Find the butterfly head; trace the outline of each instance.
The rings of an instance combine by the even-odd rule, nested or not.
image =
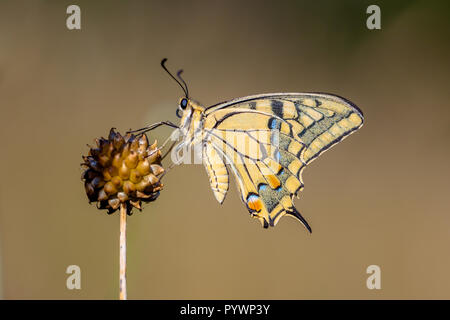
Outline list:
[[[195,111],[199,111],[202,112],[205,108],[199,103],[194,100],[190,99],[186,97],[182,97],[179,101],[178,107],[176,113],[179,118],[183,118],[183,116],[192,114],[194,110]]]
[[[198,103],[193,100],[189,98],[189,92],[187,84],[181,76],[183,70],[179,70],[176,74],[176,78],[166,67],[165,64],[167,60],[166,58],[161,61],[161,65],[164,70],[170,75],[170,77],[176,81],[183,91],[184,95],[179,101],[178,107],[176,113],[179,118],[181,118],[182,123],[187,123],[192,117],[195,111],[197,111],[196,114],[199,115],[203,112],[204,108]]]
[[[179,100],[179,104],[176,113],[177,117],[182,118],[182,117],[184,113],[188,108],[189,104],[189,102],[188,98],[184,97],[183,97]]]

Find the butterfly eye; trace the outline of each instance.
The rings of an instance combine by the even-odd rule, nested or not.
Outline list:
[[[182,118],[182,111],[179,109],[176,110],[176,115],[178,118]]]
[[[184,110],[187,106],[188,102],[186,98],[183,98],[180,102],[180,107]]]

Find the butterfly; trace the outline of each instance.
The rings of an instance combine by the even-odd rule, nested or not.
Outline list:
[[[187,147],[197,147],[201,154],[201,161],[204,165],[209,177],[210,186],[217,201],[222,204],[229,188],[230,172],[234,175],[242,200],[252,217],[258,219],[264,228],[275,226],[283,215],[296,218],[311,232],[310,226],[293,204],[293,200],[304,187],[302,176],[303,169],[321,154],[363,126],[363,112],[355,105],[346,99],[336,95],[323,93],[274,93],[254,95],[231,100],[205,107],[189,97],[188,87],[181,76],[182,70],[178,71],[176,79],[165,66],[166,58],[160,63],[164,69],[183,89],[184,95],[179,101],[177,115],[180,119],[179,127],[168,121],[161,122],[143,129],[150,130],[160,125],[168,125],[176,128],[181,138],[174,150],[178,151]],[[175,162],[181,162],[176,156]]]

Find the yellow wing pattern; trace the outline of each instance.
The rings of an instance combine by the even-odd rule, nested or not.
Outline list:
[[[264,227],[275,226],[282,216],[287,215],[297,218],[311,232],[309,225],[293,205],[293,198],[303,187],[301,173],[305,166],[325,151],[362,126],[363,122],[362,112],[350,102],[338,96],[323,94],[280,93],[245,97],[206,108],[203,131],[204,161],[216,199],[222,203],[228,188],[229,179],[226,164],[230,166],[236,178],[242,199],[252,216],[258,219]]]

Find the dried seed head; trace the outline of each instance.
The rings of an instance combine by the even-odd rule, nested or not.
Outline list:
[[[82,176],[85,184],[85,191],[90,202],[97,202],[98,209],[106,209],[111,214],[118,209],[121,203],[126,203],[130,209],[134,207],[141,210],[143,202],[150,202],[156,200],[162,187],[160,180],[164,170],[161,164],[161,153],[156,142],[149,146],[148,138],[144,133],[137,136],[130,134],[123,136],[112,128],[107,139],[101,138],[95,140],[96,147],[91,147],[87,156],[83,156],[84,161],[82,165],[85,169]]]

